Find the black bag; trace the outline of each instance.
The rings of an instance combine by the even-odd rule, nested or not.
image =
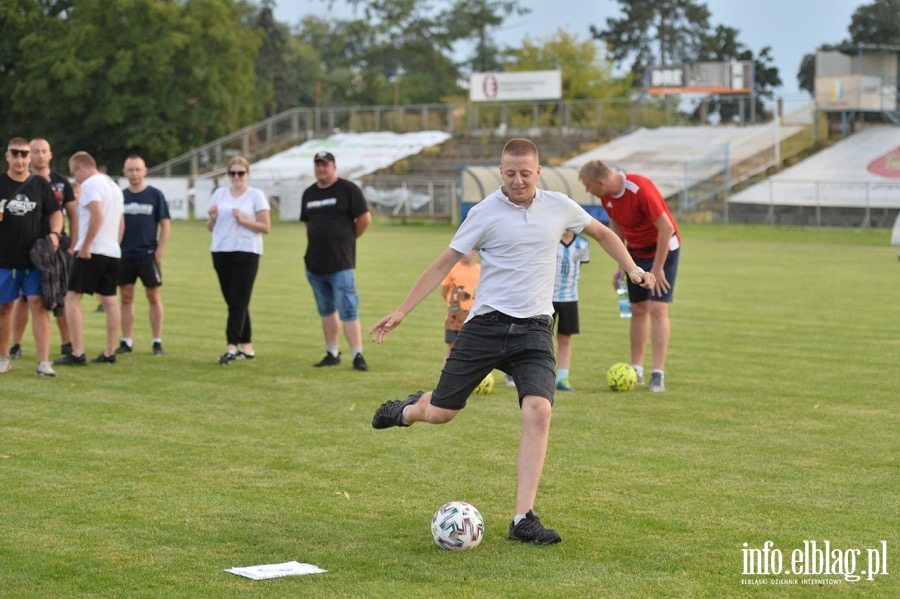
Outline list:
[[[42,298],[47,309],[53,311],[54,315],[59,316],[62,312],[68,281],[68,267],[63,252],[68,246],[70,241],[67,236],[59,236],[59,249],[54,252],[52,244],[48,236],[39,239],[34,243],[30,251],[30,258],[32,262],[41,272],[41,282]]]

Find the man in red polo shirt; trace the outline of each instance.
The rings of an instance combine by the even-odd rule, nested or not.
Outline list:
[[[680,235],[674,218],[656,186],[647,178],[637,174],[618,172],[599,160],[591,160],[581,168],[579,176],[587,191],[600,199],[610,218],[610,227],[625,243],[630,254],[637,265],[655,276],[655,285],[648,290],[628,282],[629,296],[632,307],[630,330],[631,359],[641,384],[644,380],[643,362],[647,339],[650,333],[653,355],[653,366],[649,389],[653,392],[664,392],[664,369],[670,334],[668,306],[672,301],[680,251]],[[616,274],[614,281],[624,274],[620,269]]]

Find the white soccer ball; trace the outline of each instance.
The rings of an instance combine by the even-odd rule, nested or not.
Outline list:
[[[480,543],[484,533],[484,521],[478,510],[473,506],[465,502],[455,501],[444,504],[439,508],[432,519],[431,528],[433,537],[436,544],[443,549],[463,551],[475,548]]]

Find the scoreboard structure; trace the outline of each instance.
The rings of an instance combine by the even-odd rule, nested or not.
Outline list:
[[[751,94],[754,90],[754,65],[752,61],[733,61],[731,62],[698,62],[675,66],[655,65],[649,67],[647,74],[647,92],[652,95],[703,94]]]

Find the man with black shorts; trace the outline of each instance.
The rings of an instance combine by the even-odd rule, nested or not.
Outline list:
[[[97,294],[105,312],[106,324],[106,341],[104,350],[92,362],[111,364],[116,362],[115,350],[120,324],[120,312],[116,296],[117,273],[121,254],[119,243],[123,226],[123,193],[111,178],[99,172],[94,158],[86,152],[78,151],[69,159],[69,167],[71,174],[81,186],[81,197],[79,201],[79,236],[75,246],[76,253],[65,301],[66,313],[72,339],[72,353],[58,358],[53,364],[83,366],[87,363],[84,351],[82,299],[83,294]]]
[[[648,289],[629,282],[628,290],[632,311],[630,322],[630,342],[632,363],[637,373],[639,385],[644,382],[643,360],[649,334],[653,353],[653,367],[650,379],[649,390],[656,393],[665,391],[664,370],[670,336],[669,304],[673,301],[674,288],[680,254],[680,236],[675,219],[659,191],[650,179],[638,174],[618,172],[599,160],[591,160],[581,167],[580,178],[587,191],[600,199],[610,219],[610,228],[626,243],[629,253],[636,263],[654,274],[655,284]],[[614,285],[622,273],[620,269],[613,277]]]
[[[0,375],[10,370],[10,338],[13,306],[20,296],[25,298],[32,315],[32,327],[35,338],[38,376],[52,377],[56,375],[49,361],[50,327],[49,313],[43,299],[41,284],[41,271],[31,262],[30,251],[35,242],[45,236],[49,236],[53,251],[57,251],[63,219],[59,204],[54,197],[49,183],[43,177],[32,175],[29,170],[30,148],[27,139],[18,137],[10,140],[5,156],[8,163],[8,170],[0,175]]]
[[[149,306],[153,356],[164,355],[161,338],[164,312],[161,294],[161,260],[169,237],[171,220],[166,199],[161,191],[145,182],[147,168],[143,159],[135,154],[125,160],[123,171],[130,184],[123,192],[124,202],[124,231],[120,245],[122,254],[117,280],[121,296],[121,320],[122,338],[115,353],[119,355],[133,353],[134,300],[135,284],[139,277],[143,285]]]
[[[561,542],[558,531],[545,528],[533,509],[546,454],[555,388],[552,305],[556,247],[565,231],[582,232],[591,237],[621,266],[635,284],[650,287],[654,284],[653,275],[637,267],[619,238],[565,194],[536,189],[541,170],[537,147],[529,139],[519,138],[508,141],[501,154],[500,175],[503,186],[472,208],[447,247],[421,275],[396,310],[378,321],[370,331],[374,341],[380,344],[442,280],[463,255],[475,249],[481,256],[482,271],[474,304],[460,332],[433,391],[414,393],[405,399],[386,401],[376,411],[371,424],[376,429],[409,426],[417,422],[444,424],[454,419],[465,406],[471,393],[491,370],[497,368],[514,377],[519,401],[522,427],[516,464],[517,482],[515,515],[509,526],[508,539],[542,545]],[[414,468],[428,456],[411,456],[409,468]]]

